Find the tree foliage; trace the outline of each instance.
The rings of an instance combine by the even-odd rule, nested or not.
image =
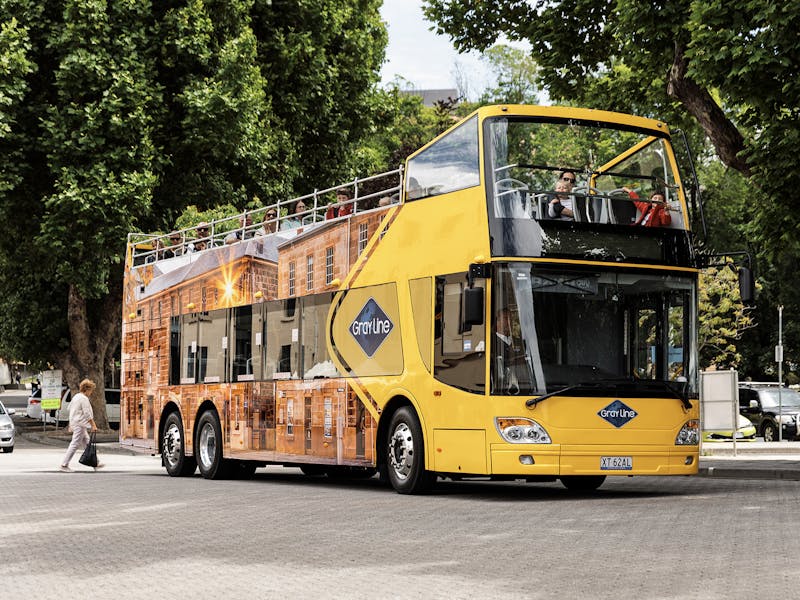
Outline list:
[[[739,298],[737,271],[731,262],[721,267],[712,267],[701,272],[699,286],[699,308],[700,316],[698,330],[698,347],[701,370],[713,366],[719,369],[739,369],[742,363],[742,355],[739,345],[745,332],[755,327],[757,323],[753,318],[752,309],[743,305]]]
[[[103,374],[119,345],[122,261],[127,233],[135,229],[169,231],[188,206],[195,215],[237,211],[265,199],[327,184],[348,172],[353,150],[372,129],[371,111],[377,100],[375,87],[386,41],[377,0],[342,3],[332,0],[274,2],[267,0],[0,0],[0,218],[10,226],[0,242],[0,353],[36,363],[61,366],[71,386],[86,375],[100,383],[96,396],[102,398]]]

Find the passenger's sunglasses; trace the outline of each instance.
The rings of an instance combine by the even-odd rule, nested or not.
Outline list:
[[[576,179],[574,178],[565,177],[561,177],[561,180],[573,184],[576,182]]]

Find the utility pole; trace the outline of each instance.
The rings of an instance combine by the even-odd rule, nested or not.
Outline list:
[[[779,326],[779,333],[778,344],[775,349],[776,362],[778,363],[778,398],[779,402],[778,425],[779,442],[782,442],[782,431],[783,427],[782,412],[782,367],[783,357],[782,334],[782,319],[783,305],[778,306]]]

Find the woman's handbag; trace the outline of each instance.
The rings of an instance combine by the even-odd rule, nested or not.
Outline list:
[[[96,443],[96,433],[91,431],[89,444],[87,445],[79,459],[79,463],[83,464],[90,467],[97,467],[98,463]]]

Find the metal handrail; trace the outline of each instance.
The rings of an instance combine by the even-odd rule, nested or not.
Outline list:
[[[286,200],[280,200],[264,207],[220,219],[213,220],[203,226],[208,228],[207,234],[200,234],[198,225],[163,234],[129,233],[127,237],[127,246],[132,255],[133,269],[171,258],[176,255],[191,254],[241,240],[251,238],[258,234],[264,224],[263,215],[270,210],[278,212],[274,224],[274,231],[265,234],[304,228],[325,220],[325,211],[334,204],[321,204],[321,197],[344,190],[352,193],[352,215],[374,209],[364,207],[370,200],[385,196],[394,197],[392,204],[402,203],[403,170],[401,166],[397,169],[364,178],[356,178],[352,181]],[[358,194],[366,182],[397,176],[397,184],[365,195]],[[300,213],[291,213],[292,208],[300,201],[313,201],[313,205]],[[301,225],[282,229],[282,225],[291,219],[298,220]],[[170,238],[179,235],[181,240],[176,244],[170,244]],[[238,221],[239,227],[230,227],[231,223]],[[310,224],[306,222],[310,216]],[[248,217],[251,222],[247,224]]]

